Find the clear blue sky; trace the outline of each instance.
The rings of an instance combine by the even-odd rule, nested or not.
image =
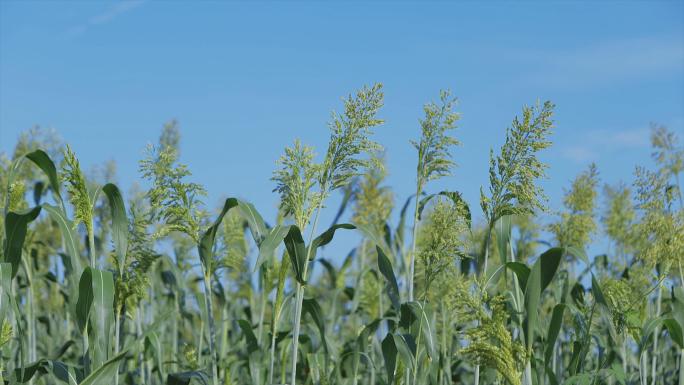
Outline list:
[[[576,173],[595,160],[604,182],[630,181],[635,164],[649,164],[648,128],[651,122],[663,123],[684,137],[684,2],[507,2],[415,3],[403,2],[285,3],[189,2],[20,2],[0,1],[0,151],[10,151],[20,132],[35,125],[55,128],[74,148],[86,170],[112,158],[118,165],[119,182],[127,188],[137,176],[137,164],[147,143],[156,142],[162,123],[176,117],[182,129],[182,159],[211,193],[207,203],[217,207],[221,196],[238,196],[253,201],[267,218],[273,218],[277,197],[269,177],[283,148],[298,138],[324,152],[328,134],[326,124],[331,110],[341,108],[340,98],[364,84],[383,82],[386,94],[385,125],[377,130],[377,139],[386,147],[391,186],[395,187],[397,206],[413,191],[416,153],[408,141],[418,136],[422,104],[437,97],[440,88],[450,88],[459,98],[462,117],[457,135],[464,145],[453,152],[459,166],[453,176],[428,187],[432,192],[444,188],[462,191],[477,214],[480,185],[487,185],[488,149],[502,145],[506,128],[524,104],[549,99],[557,104],[554,146],[541,157],[550,165],[549,178],[543,182],[553,208],[558,210],[563,190]],[[331,218],[338,206],[332,201],[325,219]]]

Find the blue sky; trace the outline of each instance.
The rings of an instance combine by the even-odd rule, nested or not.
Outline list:
[[[479,213],[479,187],[487,184],[488,150],[502,145],[506,128],[522,106],[549,99],[557,105],[554,145],[541,156],[551,167],[543,183],[553,209],[559,209],[564,186],[592,161],[596,162],[604,183],[630,182],[635,164],[649,164],[648,128],[651,122],[665,124],[684,138],[684,2],[441,2],[432,3],[352,2],[273,2],[27,2],[1,1],[0,6],[0,151],[10,151],[20,132],[36,125],[55,128],[77,153],[86,170],[111,159],[118,163],[118,182],[127,187],[137,178],[137,164],[147,143],[156,141],[163,123],[176,117],[182,129],[182,159],[210,193],[206,203],[217,207],[222,196],[239,196],[254,202],[267,219],[273,217],[277,200],[270,177],[283,147],[298,138],[324,152],[328,136],[326,123],[332,110],[341,108],[340,98],[362,85],[380,81],[385,85],[386,103],[381,116],[388,122],[377,130],[377,138],[386,148],[390,183],[395,189],[397,206],[413,191],[416,155],[408,140],[418,138],[422,104],[437,97],[441,88],[450,88],[459,99],[462,116],[456,135],[464,144],[452,153],[459,166],[453,175],[427,187],[433,192],[445,188],[462,191],[475,212]],[[333,199],[323,221],[333,216],[338,203]]]

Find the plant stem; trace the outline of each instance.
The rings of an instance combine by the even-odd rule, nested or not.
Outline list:
[[[91,268],[96,268],[96,256],[95,245],[93,229],[93,221],[91,218],[90,225],[90,229],[88,232],[88,239],[90,251],[90,264]]]
[[[407,278],[408,292],[408,301],[413,301],[414,297],[414,284],[415,258],[416,246],[417,242],[418,216],[419,203],[420,199],[420,195],[422,192],[422,181],[419,175],[416,190],[414,210],[414,217],[412,233],[412,242],[411,251],[409,257],[409,269]]]
[[[174,372],[177,371],[178,351],[178,329],[179,319],[182,319],[182,315],[180,313],[180,306],[179,302],[178,293],[174,291],[174,298],[175,316],[172,323],[172,345],[173,359],[172,369]]]
[[[115,322],[115,329],[114,350],[114,355],[117,355],[119,353],[120,333],[120,322],[121,306],[117,304],[115,311],[115,316],[114,314]],[[116,372],[115,370],[114,381],[115,385],[119,385],[119,369],[118,366]]]
[[[653,352],[651,373],[652,377],[651,385],[656,385],[657,364],[659,332],[659,327],[658,329],[657,325],[654,331],[653,342]],[[658,287],[658,292],[656,306],[656,313],[655,318],[659,317],[661,312],[662,292],[659,282]]]
[[[144,362],[145,364],[144,353],[144,340],[142,340],[142,319],[143,313],[141,304],[139,304],[137,313],[136,322],[136,333],[138,337],[139,341],[138,342],[142,345],[138,354],[139,379],[141,384],[147,383],[145,381]]]
[[[680,356],[679,375],[679,385],[684,385],[684,349],[681,349],[680,352]]]
[[[296,370],[298,351],[298,340],[301,324],[301,319],[302,305],[304,293],[304,286],[299,282],[297,282],[296,289],[296,302],[293,335],[293,346],[291,372],[291,385],[295,385],[296,375]],[[322,198],[318,204],[311,231],[306,255],[306,259],[303,270],[302,279],[306,282],[310,255],[312,251],[312,242],[316,229],[322,205]],[[324,185],[321,191],[326,191]]]
[[[214,338],[215,340],[215,327],[213,317],[212,294],[211,287],[212,289],[211,280],[211,273],[208,268],[202,266],[204,275],[205,304],[207,315],[207,319],[209,331],[209,352],[211,357],[212,385],[218,385],[218,375],[217,362]]]

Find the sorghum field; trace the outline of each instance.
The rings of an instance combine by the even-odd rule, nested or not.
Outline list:
[[[381,144],[374,141],[374,132],[383,129],[383,88],[377,83],[349,94],[329,120],[329,146],[317,151],[298,141],[285,149],[270,178],[280,201],[279,216],[265,219],[251,202],[230,197],[217,208],[206,204],[204,187],[194,182],[192,172],[179,157],[179,130],[174,121],[166,125],[139,165],[141,187],[119,186],[85,174],[74,151],[31,131],[20,138],[13,153],[1,157],[2,244],[0,302],[2,381],[9,384],[358,384],[657,385],[684,384],[684,214],[680,181],[684,165],[684,150],[675,133],[654,125],[650,136],[655,169],[637,167],[632,182],[604,188],[595,165],[580,171],[566,190],[562,208],[549,208],[539,183],[548,168],[537,156],[551,145],[555,104],[546,102],[523,106],[490,156],[489,184],[481,187],[480,202],[466,202],[458,190],[436,191],[432,183],[469,161],[458,157],[459,114],[454,96],[445,91],[423,107],[424,115],[415,127],[415,169],[401,176],[415,182],[415,194],[395,207],[391,186],[386,185]],[[587,255],[587,244],[596,236],[609,237],[611,247],[601,255]],[[349,251],[339,262],[320,258],[320,249],[329,245]],[[340,232],[357,232],[359,243],[339,244]],[[318,221],[325,209],[337,213],[334,224]],[[335,194],[344,195],[341,208],[325,204]],[[245,197],[248,191],[224,192]]]

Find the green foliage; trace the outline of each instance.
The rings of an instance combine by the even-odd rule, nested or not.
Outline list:
[[[153,238],[162,238],[175,231],[185,234],[197,243],[199,239],[201,227],[207,213],[201,209],[203,203],[200,199],[207,194],[203,187],[196,183],[185,181],[191,174],[186,165],[177,163],[178,155],[178,150],[174,147],[165,142],[165,136],[162,136],[162,142],[158,147],[148,146],[146,158],[140,162],[140,170],[142,177],[153,183],[147,194],[151,208],[151,215],[162,222],[162,226],[153,234]]]
[[[294,146],[285,149],[285,154],[277,161],[281,168],[274,172],[272,180],[276,182],[276,190],[280,195],[281,209],[285,215],[294,217],[294,223],[301,228],[306,227],[314,211],[322,201],[323,197],[321,193],[312,191],[321,167],[313,162],[315,156],[311,147],[302,145],[300,141],[295,141]]]
[[[65,149],[62,170],[62,181],[67,184],[67,191],[69,195],[69,200],[74,208],[73,219],[74,217],[73,225],[74,227],[81,223],[85,226],[88,234],[93,234],[93,200],[87,186],[86,179],[80,167],[79,162],[71,148],[67,145]]]
[[[388,186],[383,186],[386,176],[386,171],[383,165],[383,167],[369,169],[354,185],[352,222],[358,225],[370,228],[378,233],[382,231],[389,218],[393,208],[393,196],[392,192]],[[378,163],[382,163],[382,160],[377,160]]]
[[[370,87],[364,87],[354,95],[349,95],[344,101],[344,114],[333,113],[329,125],[331,133],[325,158],[321,166],[320,173],[317,178],[323,195],[327,194],[326,187],[331,191],[347,185],[352,178],[371,166],[380,166],[375,158],[365,159],[361,156],[375,153],[382,147],[369,138],[373,133],[372,128],[382,124],[383,120],[376,117],[379,110],[383,105],[384,96],[381,84],[377,83]]]
[[[604,187],[605,200],[597,200],[598,175],[593,164],[574,179],[563,200],[564,210],[548,223],[542,189],[535,184],[546,172],[538,152],[548,147],[553,105],[549,102],[527,109],[513,121],[499,154],[490,158],[490,190],[480,198],[485,218],[474,217],[464,196],[449,187],[439,192],[422,191],[430,181],[449,174],[455,165],[449,151],[459,142],[450,135],[458,121],[454,98],[442,91],[438,102],[425,105],[419,141],[412,143],[418,151],[416,190],[393,216],[395,194],[386,183],[387,172],[371,134],[382,121],[377,115],[383,103],[382,87],[374,84],[344,98],[344,110],[331,116],[329,145],[319,163],[313,149],[297,142],[283,154],[273,175],[282,208],[276,217],[265,220],[253,204],[233,198],[225,199],[214,221],[210,223],[202,201],[206,193],[179,159],[180,133],[176,120],[164,125],[158,142],[140,163],[141,176],[150,184],[125,194],[112,184],[115,167],[112,162],[86,175],[70,147],[65,147],[59,170],[53,160],[62,157],[62,143],[35,130],[21,137],[11,158],[0,154],[2,260],[0,272],[0,382],[42,384],[237,384],[246,383],[446,385],[456,383],[531,385],[538,384],[674,384],[681,366],[675,359],[683,346],[684,216],[679,180],[682,169],[682,149],[674,132],[657,126],[652,131],[654,170],[638,167],[634,184]],[[595,214],[600,212],[603,229],[612,242],[604,255],[586,255],[597,248]],[[344,189],[339,211],[326,213],[325,202],[336,189]],[[414,204],[413,234],[408,241],[406,215]],[[358,228],[363,238],[340,237],[338,231]],[[333,223],[321,233],[316,224],[335,213]],[[539,255],[539,245],[560,244]],[[489,256],[494,261],[487,270],[479,267]],[[418,295],[404,294],[415,282]],[[67,197],[74,210],[63,207]],[[83,262],[89,251],[91,265]],[[77,231],[82,222],[87,234]]]
[[[630,251],[634,243],[631,232],[636,215],[631,198],[631,190],[626,186],[621,184],[615,187],[607,186],[603,189],[606,196],[606,207],[603,215],[601,219],[603,225],[604,231],[617,246],[619,255]]]
[[[489,181],[490,179],[489,196],[481,188],[481,206],[490,223],[494,223],[497,219],[504,215],[531,213],[536,209],[543,209],[545,197],[541,188],[535,185],[536,180],[545,176],[546,165],[537,158],[537,153],[552,144],[548,139],[553,125],[552,117],[554,104],[548,101],[541,105],[523,108],[522,117],[514,119],[511,127],[507,129],[506,140],[499,155],[495,157],[492,150],[490,154]]]
[[[650,171],[643,168],[637,168],[635,186],[637,198],[637,208],[641,214],[634,233],[637,237],[638,246],[637,255],[640,260],[652,267],[659,266],[661,271],[668,272],[673,267],[681,269],[684,252],[684,216],[681,209],[676,212],[673,208],[673,190],[669,186],[666,179],[662,174]]]
[[[469,345],[460,352],[479,365],[495,369],[510,385],[521,385],[521,375],[527,354],[523,344],[514,340],[506,325],[509,315],[506,309],[506,301],[501,295],[491,299],[491,317],[482,309],[476,309],[480,326],[469,330],[466,335]]]
[[[554,235],[560,247],[576,247],[582,249],[590,242],[591,235],[596,229],[594,214],[596,203],[598,179],[598,173],[595,164],[591,164],[588,169],[573,180],[570,190],[565,192],[564,203],[566,210],[560,214],[560,220],[550,225],[550,230]]]
[[[463,237],[469,229],[465,217],[465,208],[461,205],[455,203],[448,199],[438,199],[420,229],[418,241],[418,250],[417,259],[421,268],[418,272],[418,276],[422,276],[423,290],[425,296],[430,289],[431,284],[450,266],[454,265],[459,258],[465,257]]]
[[[423,108],[425,116],[420,122],[421,130],[421,137],[420,142],[410,141],[418,152],[418,159],[417,168],[418,182],[420,186],[432,180],[449,175],[454,163],[449,152],[450,147],[461,144],[458,140],[448,135],[448,131],[455,129],[460,115],[453,111],[457,101],[448,91],[441,91],[439,104],[433,102],[425,105]]]

